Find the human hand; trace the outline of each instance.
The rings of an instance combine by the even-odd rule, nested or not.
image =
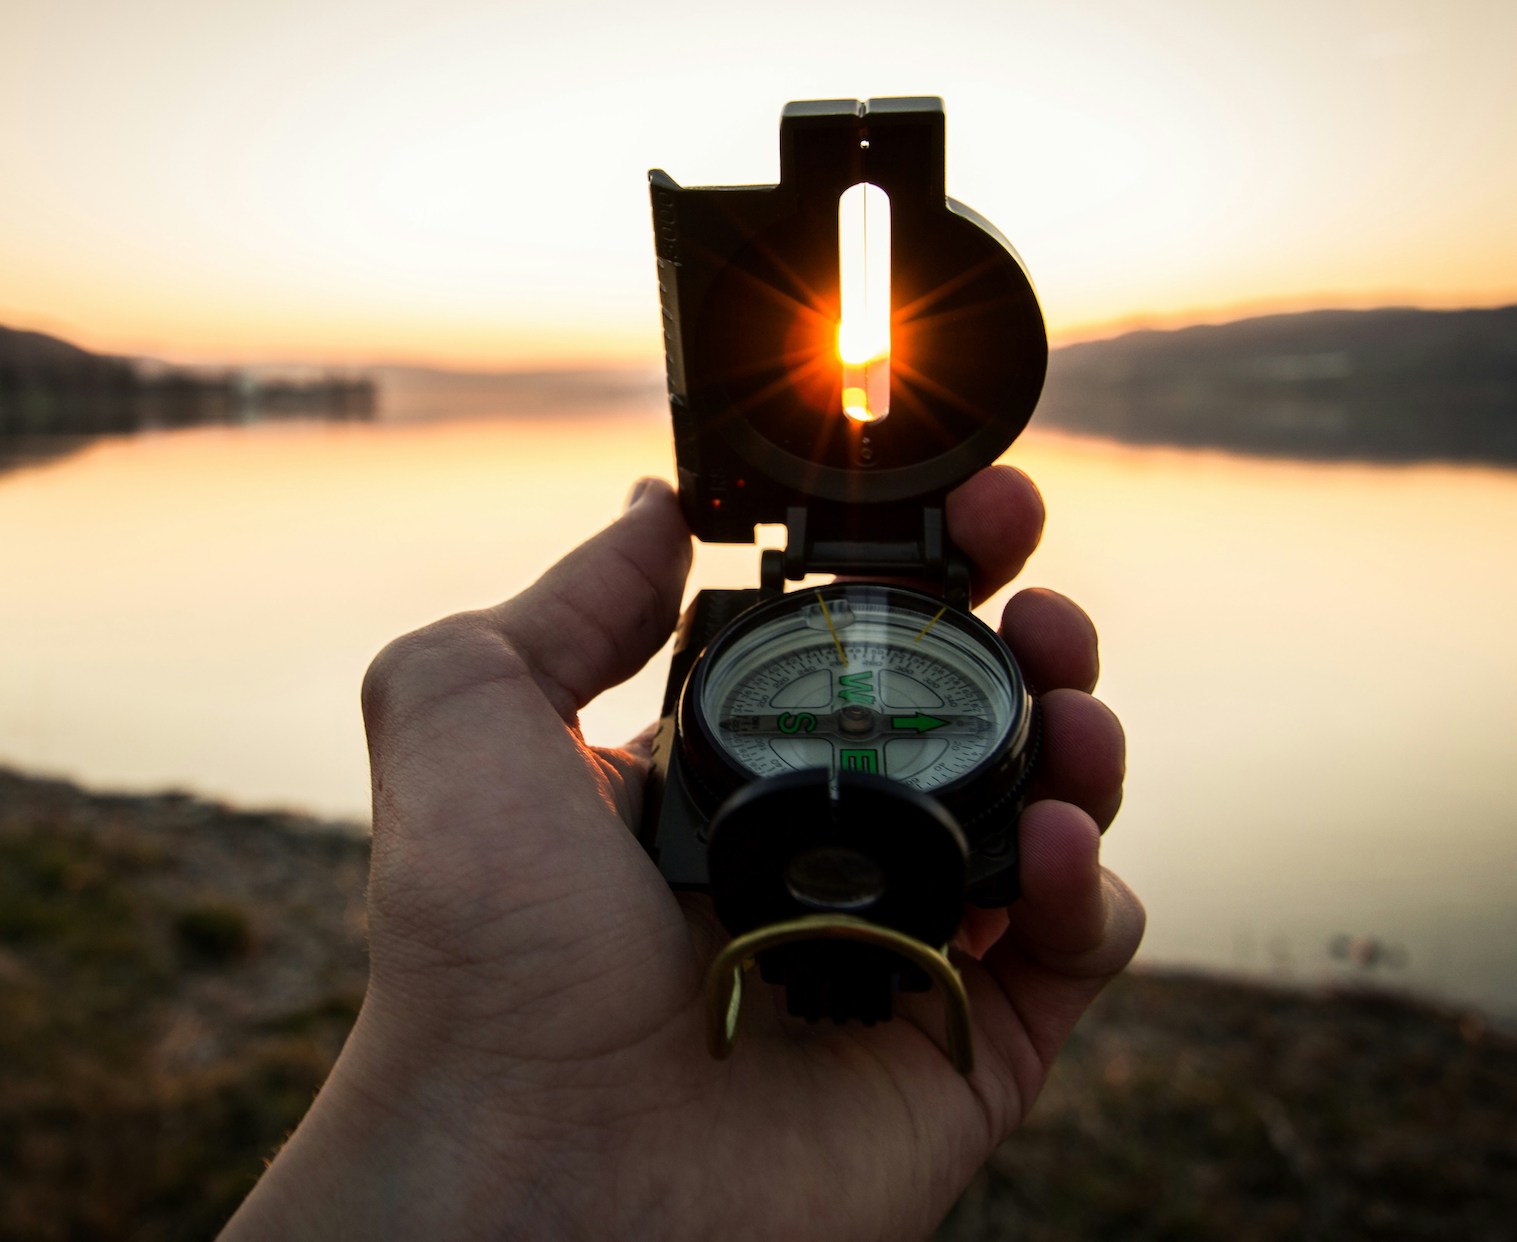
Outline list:
[[[978,1068],[962,1079],[928,1033],[940,1026],[933,997],[903,997],[898,1019],[878,1027],[798,1024],[777,1004],[749,1001],[733,1058],[714,1062],[704,1050],[704,973],[724,937],[706,899],[671,893],[634,834],[650,737],[617,751],[585,745],[575,715],[587,701],[641,668],[671,632],[689,565],[689,536],[668,486],[645,481],[620,520],[559,563],[525,593],[495,608],[449,618],[395,641],[375,660],[364,687],[374,792],[370,986],[356,1027],[317,1103],[230,1226],[227,1234],[566,1237],[918,1238],[926,1235],[1033,1101],[1059,1047],[1102,985],[1128,962],[1142,932],[1142,906],[1098,861],[1099,835],[1119,806],[1124,744],[1117,720],[1089,694],[1097,675],[1096,635],[1082,611],[1053,592],[1023,591],[1006,607],[1002,631],[1041,699],[1045,743],[1021,827],[1023,898],[1008,911],[972,912],[954,953],[972,1003]],[[966,483],[948,502],[949,532],[974,563],[980,599],[1018,573],[1042,533],[1042,500],[1020,472],[993,467]]]

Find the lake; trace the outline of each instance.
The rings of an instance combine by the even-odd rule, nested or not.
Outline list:
[[[1101,694],[1123,717],[1130,743],[1127,799],[1104,855],[1138,890],[1151,911],[1143,959],[1298,981],[1339,978],[1414,990],[1517,1020],[1517,737],[1517,473],[1476,467],[1315,464],[1119,444],[1032,431],[1006,457],[1035,477],[1050,507],[1047,537],[1022,580],[1071,594],[1095,616],[1104,643]],[[366,816],[367,772],[356,696],[366,662],[391,637],[445,613],[502,599],[615,515],[634,476],[672,473],[666,414],[653,397],[520,410],[511,417],[347,424],[291,423],[167,432],[97,443],[72,456],[0,474],[0,763],[116,789],[186,788],[243,804],[275,804],[351,819]],[[585,711],[590,740],[617,744],[656,713],[664,658]],[[758,574],[754,548],[700,548],[693,585],[751,585]]]

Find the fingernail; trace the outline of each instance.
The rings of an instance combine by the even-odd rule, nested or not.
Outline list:
[[[625,512],[634,506],[648,492],[655,481],[646,477],[638,480],[634,483],[624,503],[623,512]]]

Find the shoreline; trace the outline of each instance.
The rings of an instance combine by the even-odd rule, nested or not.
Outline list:
[[[192,1236],[212,1233],[240,1201],[321,1083],[359,1009],[367,975],[363,897],[370,842],[350,824],[277,811],[241,810],[185,794],[105,794],[0,768],[0,1234],[20,1238]],[[1077,1029],[1026,1124],[981,1170],[936,1236],[944,1242],[973,1238],[1165,1237],[1506,1236],[1517,1213],[1517,1040],[1476,1014],[1364,989],[1306,989],[1140,966],[1111,985]]]
[[[63,774],[37,773],[0,762],[0,833],[4,828],[5,806],[18,795],[30,801],[55,799],[57,804],[139,815],[147,826],[174,829],[198,824],[247,825],[304,834],[328,834],[362,843],[366,856],[371,829],[367,819],[322,814],[281,804],[243,804],[190,789],[171,786],[156,789],[97,787]],[[1503,1034],[1517,1039],[1517,1009],[1510,1013],[1493,1010],[1473,1001],[1422,992],[1387,973],[1342,973],[1303,978],[1218,964],[1169,961],[1152,962],[1140,960],[1131,968],[1141,973],[1205,985],[1238,986],[1268,992],[1315,995],[1407,1005],[1458,1020],[1470,1017]],[[1366,946],[1350,944],[1342,957]],[[1373,952],[1379,943],[1370,941],[1367,946]]]

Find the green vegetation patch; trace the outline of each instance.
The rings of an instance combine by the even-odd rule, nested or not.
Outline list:
[[[29,832],[0,839],[0,942],[55,951],[69,964],[128,962],[141,956],[133,892],[113,873],[112,860],[92,836],[49,825],[39,825]]]
[[[301,830],[292,817],[243,815],[190,797],[100,797],[0,771],[0,1236],[8,1240],[169,1239],[212,1236],[250,1189],[275,1150],[305,1114],[352,1024],[365,985],[361,930],[343,917],[361,890],[367,842]]]

